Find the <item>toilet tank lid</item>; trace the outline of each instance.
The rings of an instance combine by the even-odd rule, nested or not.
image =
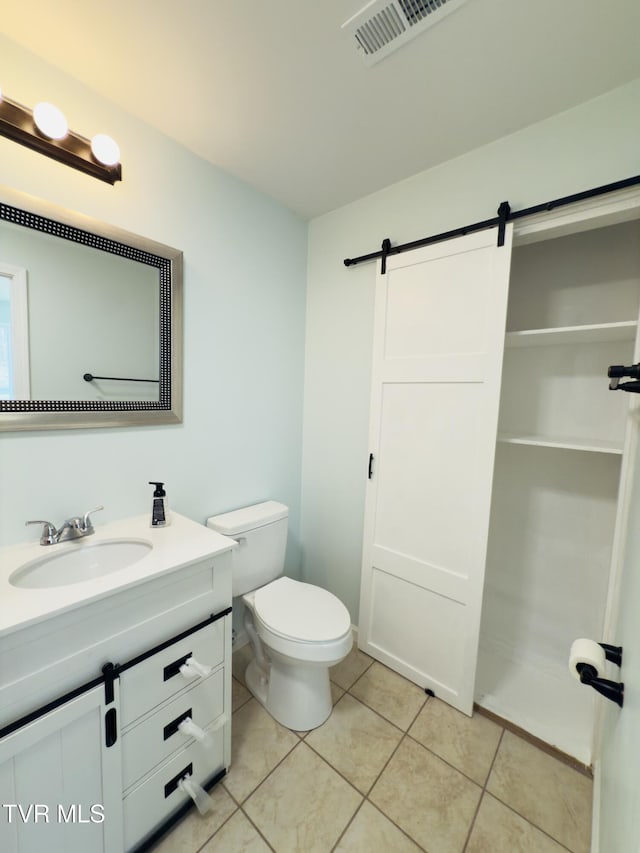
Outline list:
[[[207,518],[206,526],[222,534],[230,537],[280,520],[288,516],[288,506],[275,501],[267,501],[257,504]]]

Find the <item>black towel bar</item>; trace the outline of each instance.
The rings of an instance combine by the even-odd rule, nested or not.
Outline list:
[[[159,383],[159,380],[143,379],[124,377],[97,376],[90,373],[85,373],[83,377],[85,381],[90,382],[94,380],[94,379],[103,380],[119,381],[136,382]]]

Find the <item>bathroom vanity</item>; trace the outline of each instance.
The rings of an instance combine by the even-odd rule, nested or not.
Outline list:
[[[231,552],[236,542],[174,513],[171,527],[150,529],[148,515],[99,527],[94,535],[83,540],[44,547],[34,543],[5,548],[0,553],[0,849],[9,853],[43,849],[88,852],[144,850],[165,825],[188,809],[192,802],[179,783],[186,776],[207,789],[224,775],[230,763],[231,676]],[[65,572],[81,559],[98,577],[68,583]],[[103,563],[108,551],[136,561],[119,569]],[[196,724],[184,731],[186,717]]]

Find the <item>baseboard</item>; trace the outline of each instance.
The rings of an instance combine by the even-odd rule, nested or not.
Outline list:
[[[553,757],[561,761],[589,778],[593,778],[593,771],[591,767],[586,766],[574,757],[567,754],[536,737],[520,727],[492,712],[487,710],[474,702],[474,711],[490,719],[506,729],[512,732]]]

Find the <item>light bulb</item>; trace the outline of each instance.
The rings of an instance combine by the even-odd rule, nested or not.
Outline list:
[[[120,161],[120,149],[116,142],[109,136],[105,134],[97,134],[92,138],[91,145],[91,149],[94,156],[99,162],[107,166],[114,166]]]
[[[33,114],[34,120],[37,127],[41,133],[51,139],[59,140],[65,137],[68,132],[68,126],[67,121],[63,113],[55,106],[47,102],[41,102],[34,107]]]

